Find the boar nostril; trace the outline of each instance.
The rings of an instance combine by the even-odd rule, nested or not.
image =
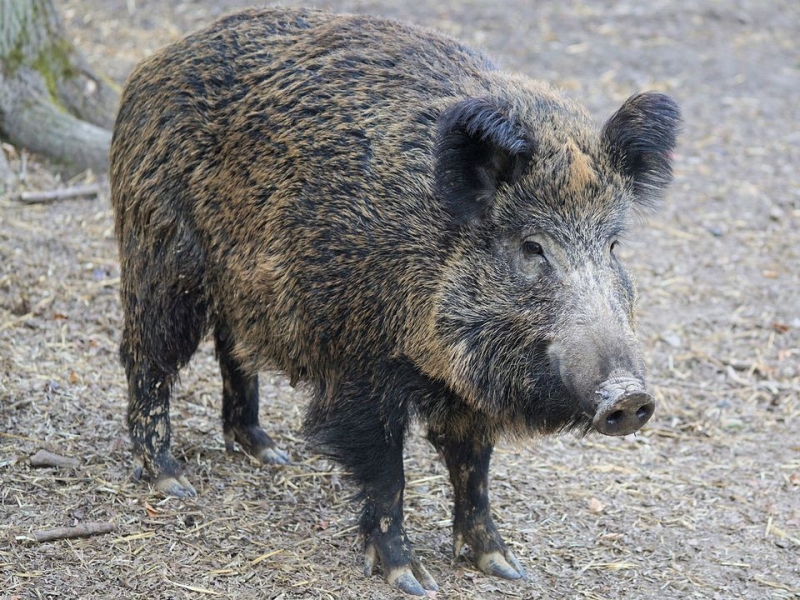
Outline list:
[[[636,418],[641,422],[646,422],[652,415],[655,406],[651,403],[643,405],[636,411]]]
[[[606,417],[606,422],[609,426],[613,426],[617,424],[625,418],[625,413],[621,410],[616,410]],[[637,414],[638,417],[638,411]]]

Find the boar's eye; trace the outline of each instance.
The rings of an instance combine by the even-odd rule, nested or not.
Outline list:
[[[610,251],[613,256],[615,250],[619,245],[619,240],[613,240],[610,245]]]
[[[531,240],[525,240],[522,245],[522,251],[525,256],[529,258],[536,256],[544,256],[544,251],[542,246],[538,242]]]

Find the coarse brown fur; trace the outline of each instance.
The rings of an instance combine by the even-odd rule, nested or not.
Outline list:
[[[168,493],[194,493],[169,451],[169,389],[207,331],[213,329],[223,376],[223,424],[229,448],[235,441],[267,462],[285,460],[258,423],[257,371],[277,368],[314,389],[305,424],[311,438],[352,472],[365,500],[362,522],[368,569],[380,559],[390,581],[411,594],[436,585],[415,558],[402,526],[402,443],[410,417],[420,415],[429,425],[429,437],[448,463],[456,493],[455,528],[458,549],[465,539],[484,571],[515,578],[523,572],[492,524],[487,495],[489,457],[498,435],[591,428],[601,384],[613,380],[645,383],[633,327],[634,288],[612,251],[633,210],[661,194],[668,181],[679,113],[671,100],[653,94],[634,97],[598,132],[583,110],[543,84],[498,70],[484,55],[431,31],[364,16],[334,16],[322,12],[270,9],[235,14],[159,52],[135,69],[123,96],[111,151],[112,195],[121,260],[124,325],[121,353],[130,385],[129,423],[135,454]]]

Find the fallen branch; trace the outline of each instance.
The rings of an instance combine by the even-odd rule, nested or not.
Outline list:
[[[85,537],[105,534],[116,531],[117,527],[112,523],[84,523],[71,527],[64,527],[48,530],[38,531],[34,533],[34,538],[40,543],[57,540]]]
[[[13,199],[24,204],[40,204],[53,202],[66,199],[97,196],[100,191],[100,186],[96,184],[76,186],[47,191],[32,191],[22,192],[14,196]]]
[[[41,449],[29,458],[32,467],[55,467],[76,468],[81,465],[77,459],[61,456]]]

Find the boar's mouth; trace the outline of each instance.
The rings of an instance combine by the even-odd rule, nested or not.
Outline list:
[[[621,436],[636,432],[648,421],[655,411],[655,402],[651,395],[647,393],[641,380],[632,376],[616,375],[609,378],[601,384],[596,392],[598,400],[592,422],[595,429],[600,433],[611,436]]]

